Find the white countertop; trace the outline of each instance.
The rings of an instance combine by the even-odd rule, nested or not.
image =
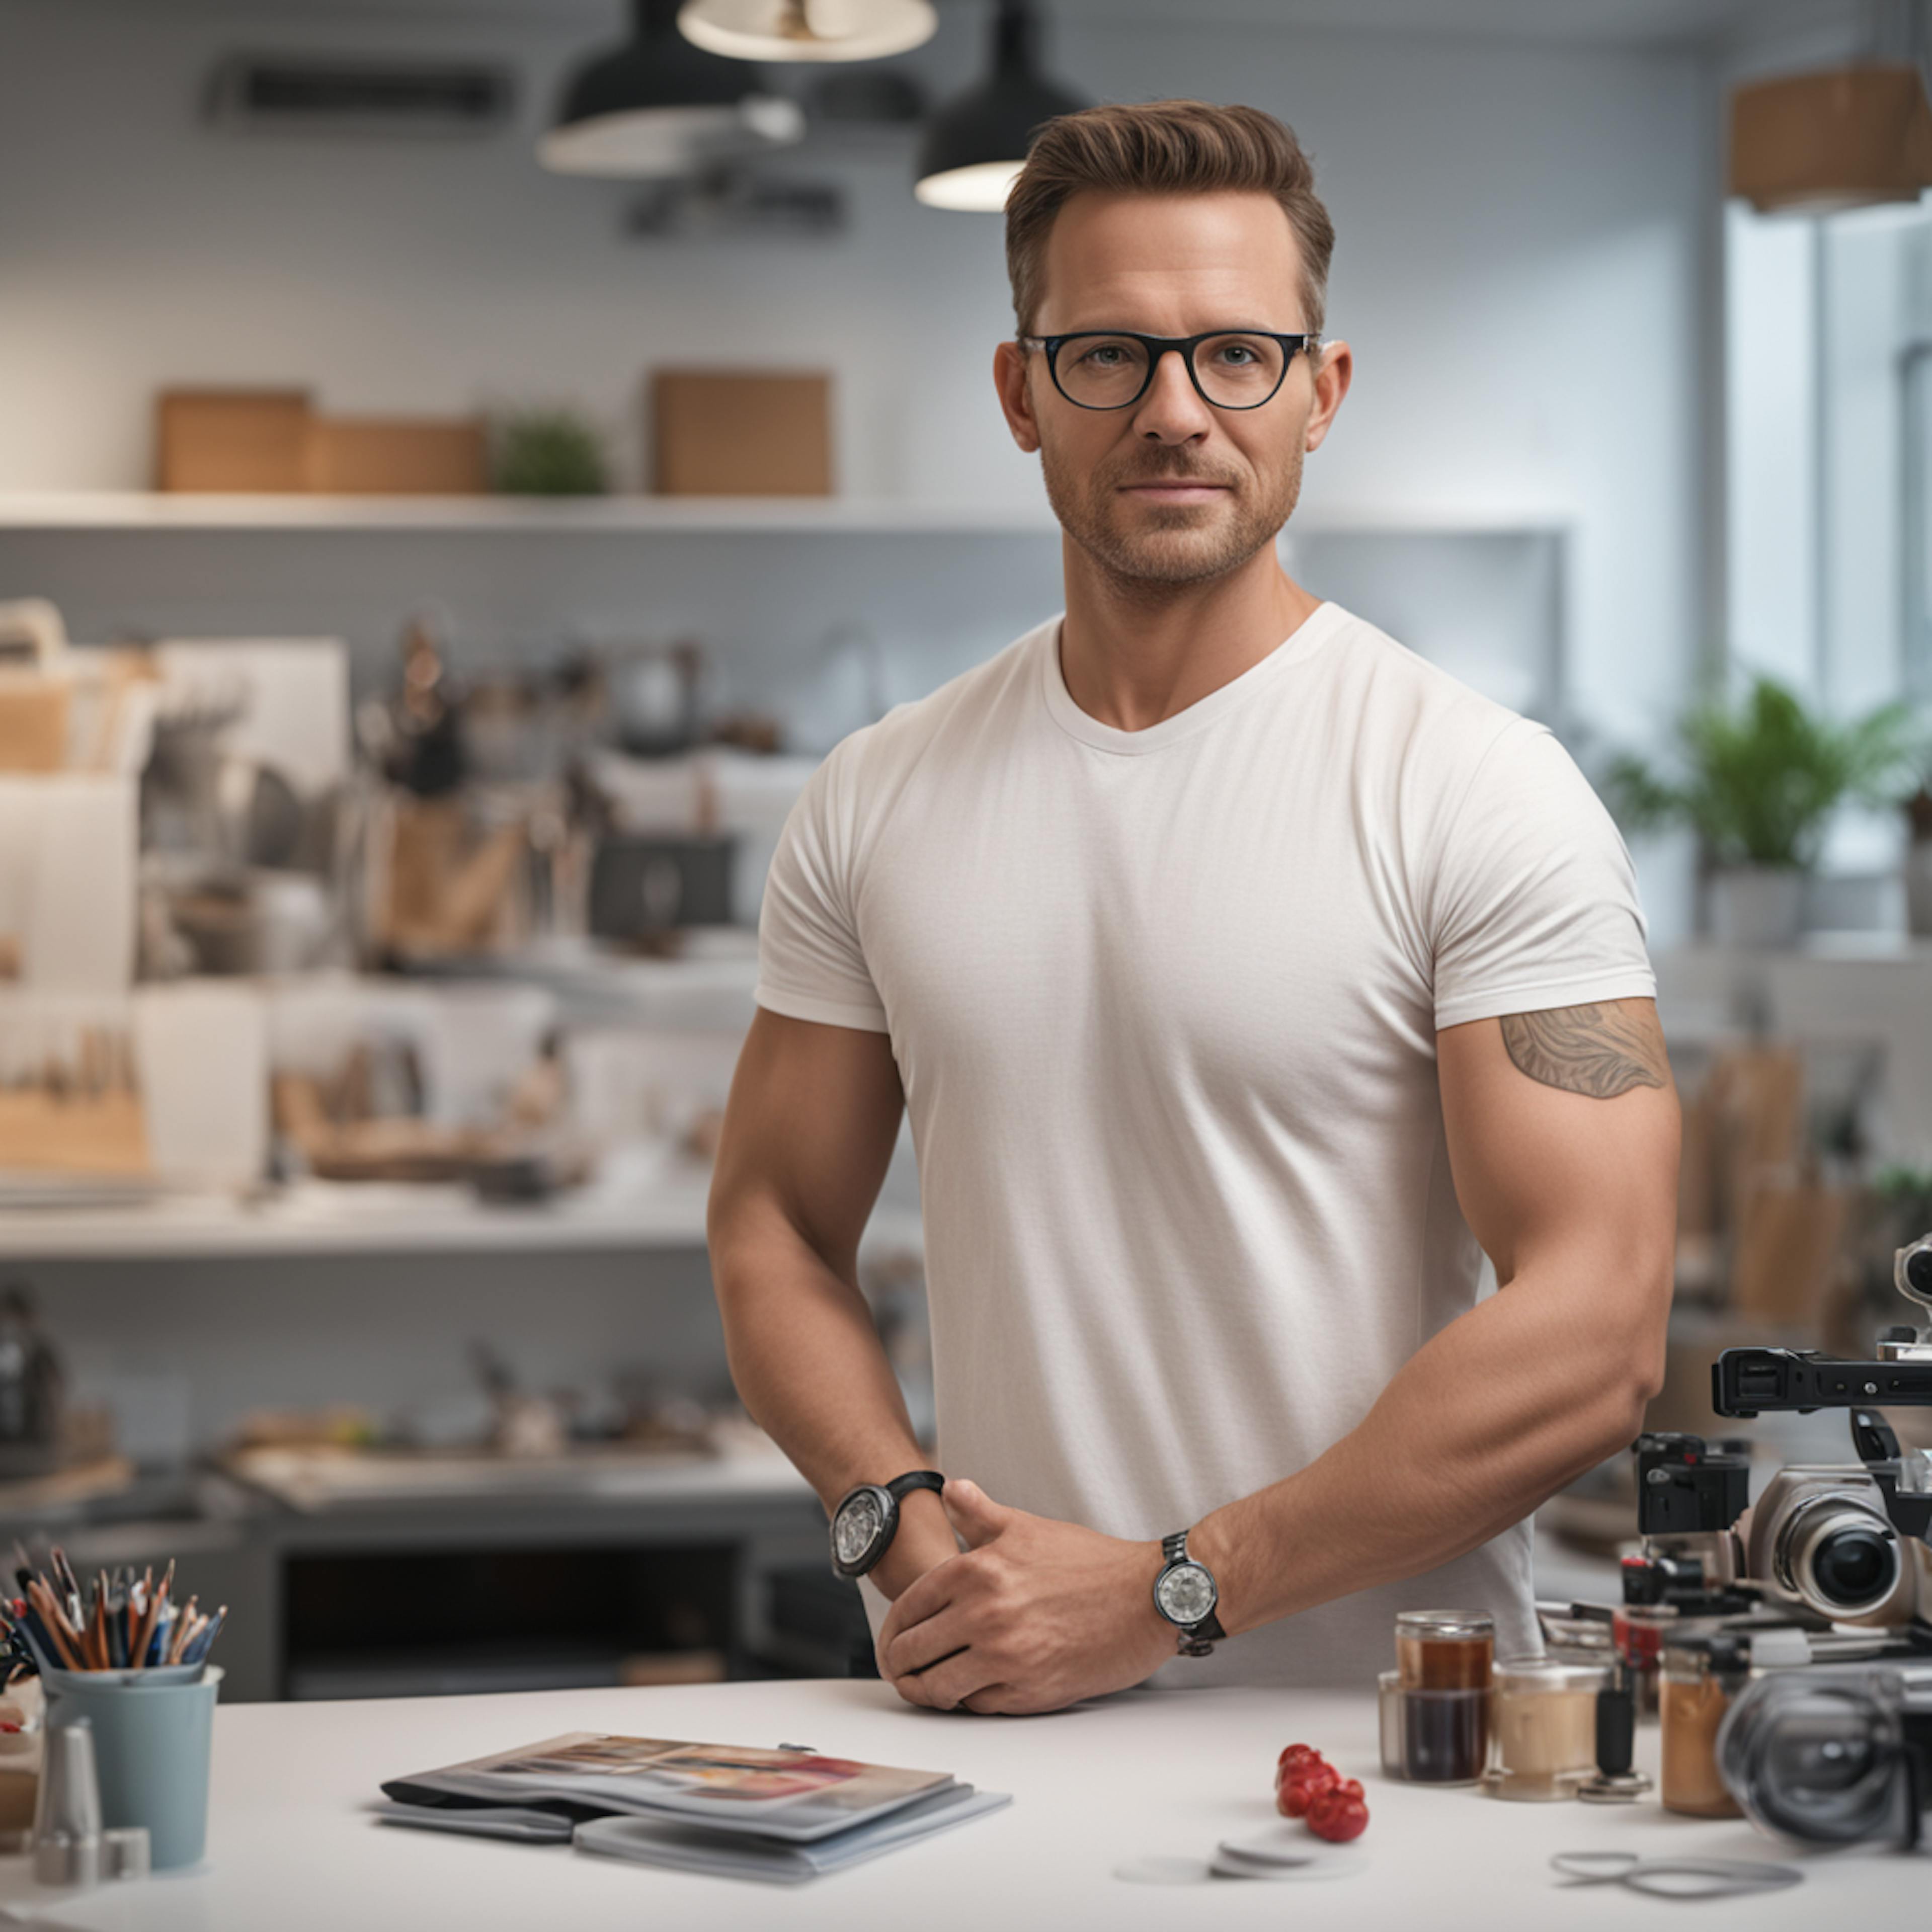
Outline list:
[[[1810,1856],[1766,1842],[1743,1823],[1677,1820],[1657,1808],[1518,1804],[1382,1781],[1376,1768],[1373,1704],[1367,1696],[1284,1691],[1140,1694],[1042,1719],[986,1719],[914,1712],[877,1683],[798,1682],[416,1700],[225,1707],[218,1714],[208,1862],[201,1870],[80,1894],[38,1892],[22,1859],[0,1860],[0,1902],[30,1922],[92,1932],[434,1932],[544,1927],[553,1932],[1018,1932],[1300,1924],[1364,1932],[1540,1932],[1699,1922],[1820,1932],[1922,1922],[1932,1893],[1932,1855],[1870,1852]],[[385,1827],[364,1814],[380,1781],[580,1728],[760,1745],[785,1742],[912,1767],[941,1768],[1016,1798],[1012,1808],[878,1861],[795,1888],[668,1873],[572,1852]],[[1183,1888],[1126,1884],[1113,1868],[1144,1853],[1208,1856],[1217,1839],[1268,1829],[1275,1754],[1293,1740],[1310,1742],[1366,1784],[1372,1816],[1355,1877],[1318,1886],[1226,1881]],[[1557,1850],[1604,1849],[1786,1861],[1805,1867],[1806,1882],[1786,1892],[1702,1905],[1643,1898],[1610,1885],[1563,1890],[1546,1861]],[[1656,1732],[1641,1734],[1654,1766]]]

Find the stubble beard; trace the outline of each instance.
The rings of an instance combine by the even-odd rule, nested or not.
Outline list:
[[[1298,445],[1291,446],[1288,463],[1270,478],[1201,464],[1172,449],[1111,461],[1092,471],[1078,472],[1042,442],[1042,475],[1051,506],[1064,531],[1124,592],[1152,596],[1225,578],[1273,543],[1298,502],[1304,455]],[[1228,485],[1228,496],[1208,506],[1159,506],[1135,510],[1119,491],[1133,483],[1192,480]]]

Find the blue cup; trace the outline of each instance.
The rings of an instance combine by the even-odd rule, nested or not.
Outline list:
[[[150,1684],[138,1681],[142,1673],[50,1672],[46,1677],[47,1724],[57,1728],[84,1718],[92,1721],[103,1824],[108,1829],[142,1826],[149,1833],[152,1865],[157,1870],[190,1865],[200,1861],[205,1850],[213,1716],[223,1671],[209,1666],[198,1682]]]

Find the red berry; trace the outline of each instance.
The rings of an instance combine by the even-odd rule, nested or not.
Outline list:
[[[1360,1836],[1366,1827],[1370,1816],[1358,1784],[1353,1793],[1338,1786],[1319,1793],[1306,1814],[1309,1827],[1318,1837],[1331,1842],[1346,1842]]]
[[[1277,1777],[1286,1772],[1292,1765],[1316,1764],[1322,1762],[1320,1753],[1305,1744],[1294,1743],[1284,1748],[1277,1760]]]
[[[1340,1784],[1340,1778],[1333,1768],[1324,1763],[1307,1769],[1301,1775],[1284,1779],[1277,1789],[1277,1809],[1282,1816],[1299,1818],[1308,1815],[1315,1802]]]

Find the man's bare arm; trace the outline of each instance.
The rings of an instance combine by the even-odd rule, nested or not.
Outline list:
[[[1221,1583],[1220,1620],[1232,1634],[1448,1562],[1525,1517],[1552,1492],[1628,1442],[1660,1381],[1673,1262],[1678,1127],[1676,1102],[1652,1006],[1636,1000],[1472,1023],[1438,1034],[1438,1066],[1452,1173],[1466,1218],[1494,1262],[1503,1289],[1432,1338],[1392,1379],[1361,1425],[1304,1470],[1208,1515],[1189,1543]],[[907,1588],[880,1634],[882,1666],[909,1702],[988,1712],[1041,1711],[1139,1681],[1174,1650],[1150,1600],[1159,1545],[1118,1540],[1008,1508],[959,1483],[949,1486],[951,1513],[972,1547]],[[1372,1292],[1388,1284],[1339,1283],[1338,1292]]]
[[[1674,1256],[1679,1116],[1653,1003],[1631,1000],[1474,1022],[1438,1035],[1438,1068],[1452,1172],[1464,1216],[1495,1264],[1502,1290],[1432,1339],[1391,1381],[1361,1426],[1304,1471],[1208,1516],[1194,1540],[1224,1583],[1224,1622],[1235,1630],[1451,1560],[1526,1516],[1556,1489],[1612,1454],[1638,1431],[1646,1402],[1660,1384]]]
[[[798,1021],[760,1010],[748,1032],[733,1082],[710,1200],[708,1229],[712,1270],[734,1382],[748,1411],[788,1454],[830,1509],[856,1483],[886,1481],[924,1461],[856,1276],[856,1247],[891,1156],[904,1102],[897,1071],[886,1034]],[[902,1504],[900,1532],[873,1578],[889,1596],[957,1548],[936,1496],[922,1490]]]

